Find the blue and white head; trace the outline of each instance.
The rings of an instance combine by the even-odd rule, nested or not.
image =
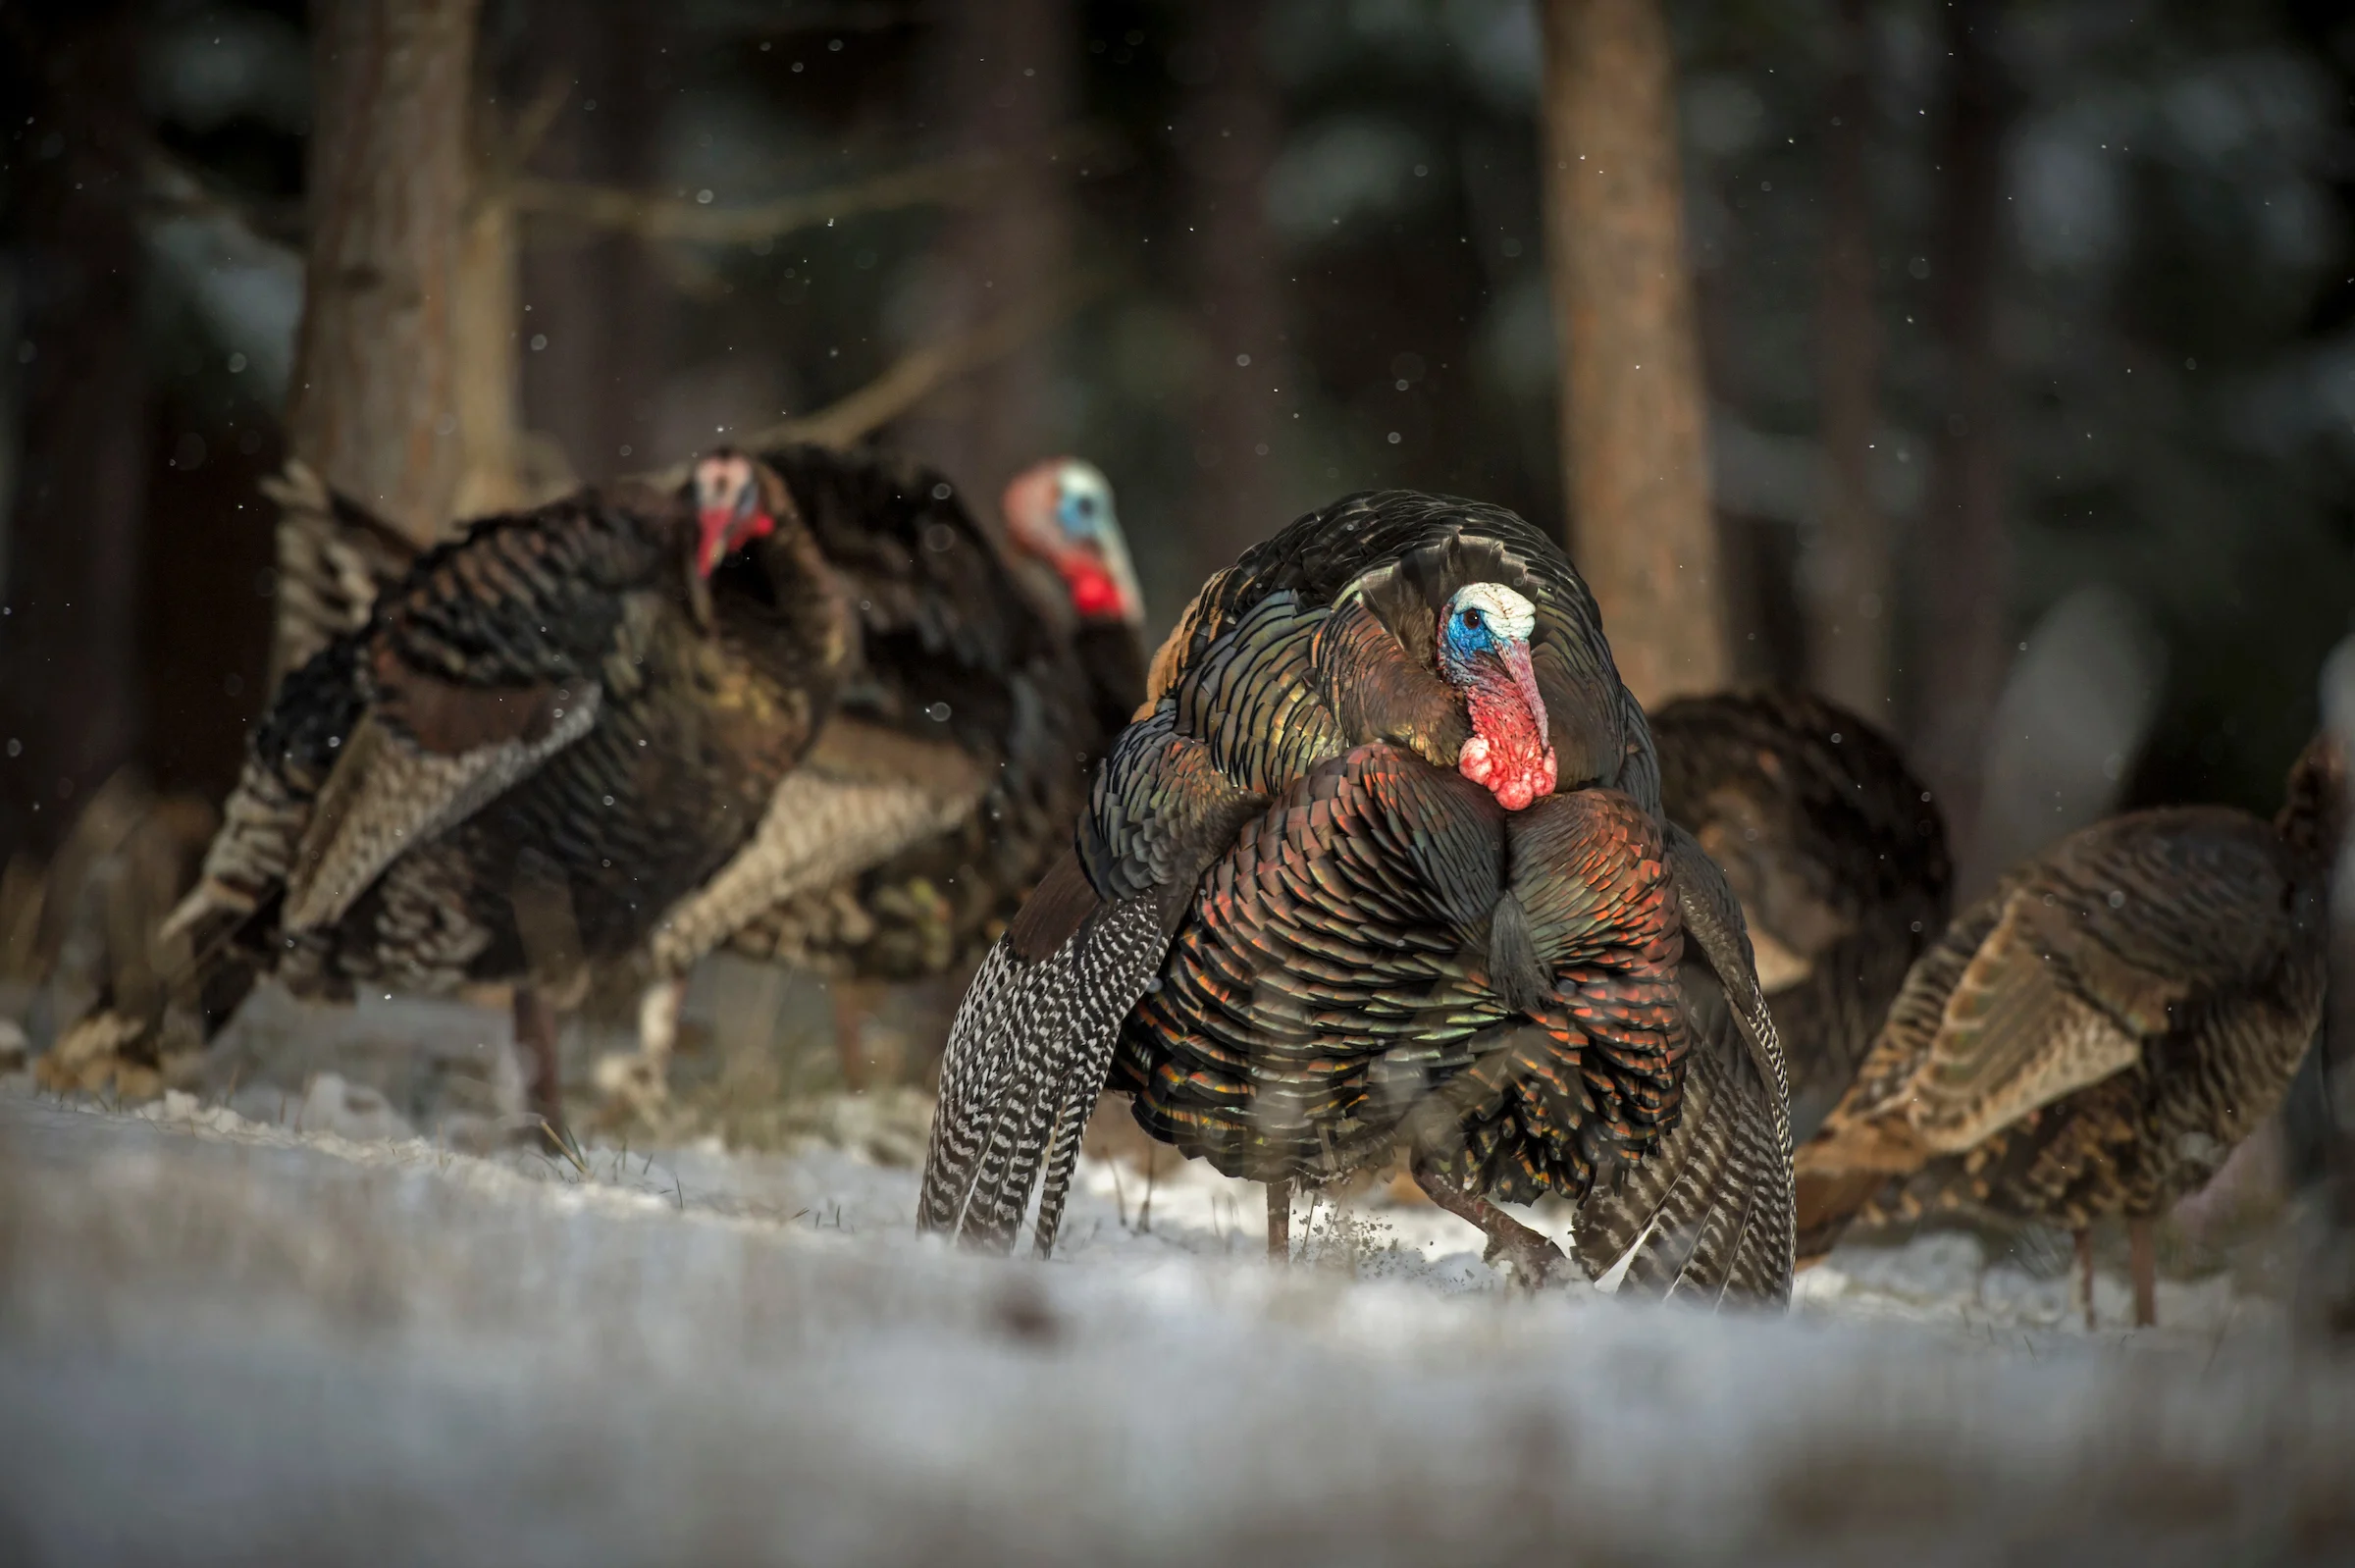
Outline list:
[[[1019,474],[1007,487],[1002,507],[1012,543],[1054,567],[1066,583],[1074,611],[1084,621],[1141,623],[1144,610],[1108,480],[1092,463],[1065,456],[1040,462]]]
[[[1477,582],[1458,588],[1442,608],[1437,637],[1439,673],[1464,695],[1472,731],[1459,756],[1459,771],[1490,789],[1507,810],[1517,810],[1554,789],[1557,761],[1547,736],[1547,713],[1536,680],[1529,647],[1537,626],[1536,607],[1526,596],[1500,583]]]

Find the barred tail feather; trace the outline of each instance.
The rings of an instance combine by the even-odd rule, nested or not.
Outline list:
[[[1039,1255],[1050,1252],[1068,1195],[1081,1128],[1103,1088],[1120,1023],[1154,976],[1166,939],[1152,902],[1141,899],[1102,909],[1056,950],[1042,959],[1024,959],[1012,938],[1002,940],[982,966],[951,1027],[919,1205],[919,1228],[948,1231],[998,1250],[1010,1249],[1035,1189],[1042,1188],[1035,1233]]]
[[[1597,1277],[1623,1264],[1622,1292],[1727,1303],[1778,1303],[1789,1298],[1793,1231],[1788,1157],[1782,1154],[1771,1092],[1738,1040],[1698,1041],[1689,1060],[1680,1124],[1639,1163],[1622,1171],[1616,1182],[1598,1182],[1578,1213],[1576,1242],[1581,1264]],[[1732,1019],[1719,1016],[1719,1035],[1733,1034]]]
[[[1787,1300],[1794,1262],[1793,1164],[1787,1076],[1781,1043],[1754,978],[1754,964],[1738,908],[1720,873],[1682,829],[1671,829],[1666,847],[1688,943],[1682,986],[1694,1041],[1687,1065],[1680,1122],[1641,1162],[1592,1190],[1581,1210],[1576,1239],[1581,1260],[1595,1275],[1622,1267],[1622,1287],[1666,1297],[1696,1297],[1715,1302]]]

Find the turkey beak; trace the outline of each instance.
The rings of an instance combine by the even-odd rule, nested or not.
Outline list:
[[[726,555],[730,534],[735,525],[739,508],[733,505],[704,505],[699,511],[700,537],[698,563],[700,574],[707,578]]]
[[[1503,641],[1500,652],[1502,660],[1530,715],[1536,734],[1543,739],[1548,737],[1548,720],[1546,708],[1535,678],[1534,668],[1528,645],[1520,640]],[[1547,750],[1552,750],[1548,739]]]

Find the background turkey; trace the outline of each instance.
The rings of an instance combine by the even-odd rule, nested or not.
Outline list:
[[[561,1128],[552,1002],[579,991],[589,964],[629,954],[666,909],[706,879],[749,838],[778,781],[808,747],[829,703],[853,635],[851,620],[791,499],[754,483],[745,458],[722,454],[698,464],[692,497],[630,487],[480,522],[462,539],[428,552],[380,597],[366,627],[332,639],[282,683],[193,890],[165,928],[188,939],[195,958],[173,990],[209,1038],[266,971],[297,993],[348,998],[357,985],[445,992],[470,981],[516,981],[516,1036],[533,1059],[533,1107],[551,1128]],[[154,1020],[100,1013],[52,1053],[61,1071],[80,1056],[153,1038]]]
[[[1092,466],[1069,457],[1036,464],[1008,486],[1003,532],[976,517],[936,470],[881,456],[802,445],[762,454],[762,473],[789,495],[857,615],[859,634],[835,706],[808,759],[781,783],[756,840],[655,931],[650,952],[659,979],[642,1011],[642,1053],[599,1064],[600,1084],[623,1100],[658,1098],[686,974],[698,958],[725,942],[744,955],[815,967],[833,976],[838,1043],[848,1078],[859,1082],[857,1034],[883,982],[936,975],[969,960],[998,933],[1068,840],[1095,764],[1142,697],[1141,604],[1107,483]]]
[[[2216,1173],[2228,1153],[2276,1108],[2320,1022],[2326,982],[2329,871],[2348,819],[2346,759],[2327,737],[2311,743],[2290,771],[2285,804],[2273,823],[2221,807],[2134,812],[2081,831],[2005,876],[1995,892],[1957,919],[1913,968],[1857,1080],[1798,1158],[1802,1250],[1820,1256],[1855,1217],[1883,1222],[1959,1209],[2074,1228],[2092,1323],[2090,1226],[2108,1215],[2127,1218],[2137,1324],[2155,1321],[2154,1219]]]
[[[1525,1281],[1550,1278],[1566,1262],[1554,1245],[1491,1203],[1553,1192],[1580,1204],[1579,1262],[1594,1275],[1632,1251],[1627,1279],[1655,1293],[1780,1299],[1790,1271],[1789,1145],[1782,1068],[1733,899],[1691,838],[1660,820],[1650,733],[1614,669],[1591,598],[1557,546],[1508,512],[1396,491],[1346,498],[1301,519],[1207,584],[1154,662],[1151,709],[1114,747],[1077,838],[981,968],[951,1034],[918,1224],[1009,1246],[1038,1186],[1037,1246],[1052,1248],[1083,1123],[1107,1079],[1131,1091],[1146,1131],[1270,1186],[1271,1247],[1282,1245],[1291,1181],[1321,1183],[1404,1150],[1433,1199],[1480,1227]]]
[[[859,1036],[886,982],[951,971],[991,941],[1066,840],[1094,762],[1142,696],[1141,602],[1109,485],[1094,466],[1069,457],[1033,464],[1007,487],[1002,529],[972,513],[943,474],[876,450],[801,444],[764,452],[740,472],[742,483],[790,497],[858,623],[834,708],[803,765],[784,781],[745,850],[661,920],[646,952],[656,978],[639,1008],[641,1049],[600,1061],[595,1076],[612,1111],[625,1115],[662,1100],[688,969],[714,946],[813,967],[831,976],[838,1054],[853,1085],[864,1075]],[[283,510],[282,547],[292,644],[316,646],[366,617],[377,582],[403,563],[397,534],[295,465],[271,488]]]
[[[1848,1086],[1916,956],[1944,929],[1950,910],[1952,870],[1941,812],[1889,738],[1850,710],[1802,691],[1776,689],[1675,700],[1649,716],[1659,758],[1662,807],[1670,819],[1693,832],[1739,899],[1789,1069],[1794,1134],[1807,1138]]]

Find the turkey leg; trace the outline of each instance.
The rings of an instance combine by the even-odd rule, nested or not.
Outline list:
[[[2085,1328],[2090,1333],[2096,1329],[2094,1297],[2094,1284],[2095,1273],[2091,1228],[2080,1228],[2074,1231],[2075,1253],[2081,1284]]]
[[[556,1012],[535,987],[525,983],[515,986],[513,998],[514,1038],[527,1070],[527,1106],[540,1123],[536,1135],[551,1153],[566,1153],[570,1138],[563,1113]]]
[[[1517,1279],[1530,1289],[1550,1283],[1570,1262],[1549,1238],[1526,1226],[1486,1199],[1457,1187],[1432,1163],[1418,1153],[1411,1169],[1417,1183],[1438,1206],[1475,1226],[1490,1238],[1484,1257],[1492,1264],[1501,1258],[1512,1266]]]
[[[1272,1261],[1289,1263],[1289,1225],[1292,1184],[1288,1179],[1267,1182],[1268,1254]]]
[[[639,1013],[638,1051],[606,1054],[594,1067],[594,1082],[609,1109],[627,1112],[653,1107],[667,1099],[667,1070],[677,1037],[686,987],[683,976],[653,981],[641,995]]]
[[[839,1066],[846,1087],[855,1092],[864,1092],[870,1085],[874,1065],[867,1057],[864,1046],[864,1024],[877,1010],[887,990],[880,982],[837,977],[829,982]]]
[[[2136,1328],[2147,1328],[2156,1326],[2156,1289],[2155,1222],[2148,1218],[2130,1218],[2127,1223],[2131,1276]]]

